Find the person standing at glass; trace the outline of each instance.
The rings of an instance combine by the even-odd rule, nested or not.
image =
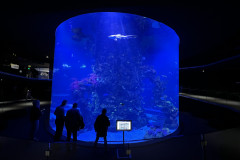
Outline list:
[[[67,100],[63,100],[61,105],[57,107],[54,113],[56,116],[55,125],[56,123],[56,132],[54,137],[54,141],[59,141],[62,135],[64,125],[65,119],[65,110],[64,108],[67,103]]]
[[[40,110],[40,101],[38,100],[34,100],[32,103],[33,105],[30,110],[30,118],[31,124],[30,139],[37,141],[39,140],[36,138],[36,134],[39,128],[39,120],[42,114]]]
[[[106,149],[107,145],[107,138],[106,140],[107,135],[107,131],[109,126],[110,126],[110,122],[108,117],[106,115],[107,110],[105,108],[103,109],[102,110],[102,114],[98,116],[94,124],[94,128],[96,133],[96,139],[94,145],[96,148],[97,144],[97,143],[99,139],[99,137],[103,137],[104,139],[104,145]]]
[[[84,128],[84,125],[83,118],[80,114],[79,110],[77,108],[77,103],[74,103],[72,108],[67,111],[66,117],[65,124],[67,131],[67,141],[70,141],[71,138],[71,134],[73,134],[73,141],[77,141],[77,131],[79,131],[79,130]]]
[[[26,101],[29,99],[31,99],[32,101],[33,98],[31,94],[31,90],[27,90]]]

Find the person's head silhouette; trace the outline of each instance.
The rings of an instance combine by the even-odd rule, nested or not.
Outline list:
[[[65,106],[67,104],[67,100],[63,100],[61,106]]]
[[[73,106],[73,108],[77,108],[77,103],[74,103]]]
[[[107,110],[105,109],[106,108],[102,109],[102,114],[105,115],[106,115]]]

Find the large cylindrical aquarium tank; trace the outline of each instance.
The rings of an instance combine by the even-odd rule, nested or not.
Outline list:
[[[54,131],[56,129],[54,112],[57,106],[59,106],[63,100],[67,100],[66,111],[71,108],[73,103],[77,103],[86,127],[78,132],[78,140],[90,142],[95,140],[96,134],[94,130],[94,123],[97,117],[101,112],[103,108],[107,109],[107,116],[109,117],[111,125],[108,129],[107,139],[109,142],[122,143],[123,133],[116,130],[116,120],[132,120],[132,130],[125,132],[125,141],[135,143],[140,142],[144,139],[160,138],[171,134],[178,128],[179,124],[179,38],[175,31],[168,26],[162,23],[149,18],[133,14],[114,12],[97,12],[80,15],[69,19],[61,23],[56,29],[54,63],[52,86],[50,125]],[[62,135],[66,135],[65,127]]]

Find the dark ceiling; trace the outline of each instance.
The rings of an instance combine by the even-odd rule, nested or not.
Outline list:
[[[103,11],[115,11],[133,13],[154,19],[164,23],[174,29],[180,38],[180,67],[184,67],[202,65],[209,63],[240,54],[240,33],[239,8],[237,4],[232,3],[212,2],[202,1],[198,4],[181,1],[181,3],[173,2],[159,2],[151,0],[141,1],[134,0],[130,2],[124,1],[116,1],[104,0],[100,1],[94,0],[88,0],[86,1],[78,1],[74,2],[70,1],[21,1],[16,3],[8,1],[6,4],[2,5],[1,14],[1,57],[7,54],[14,52],[19,56],[26,57],[35,61],[42,60],[47,56],[53,57],[54,51],[55,30],[62,21],[77,15],[90,12]]]

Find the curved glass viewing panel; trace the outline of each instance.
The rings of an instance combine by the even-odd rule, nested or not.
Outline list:
[[[175,31],[166,25],[152,19],[132,14],[112,12],[96,12],[77,16],[69,19],[60,24],[56,31],[56,36],[54,62],[52,89],[52,99],[50,119],[50,125],[55,131],[55,115],[53,114],[57,106],[61,104],[62,100],[66,99],[69,102],[65,108],[66,111],[71,108],[73,103],[78,103],[78,107],[84,119],[85,125],[85,129],[78,131],[78,140],[87,141],[94,141],[96,134],[94,130],[94,123],[96,118],[101,112],[103,108],[107,108],[107,114],[111,124],[108,130],[107,141],[122,141],[123,135],[122,131],[116,131],[116,120],[132,120],[132,130],[125,133],[125,141],[136,143],[142,139],[159,138],[166,136],[174,132],[178,128],[179,120],[179,38]],[[66,135],[65,128],[62,134]]]

